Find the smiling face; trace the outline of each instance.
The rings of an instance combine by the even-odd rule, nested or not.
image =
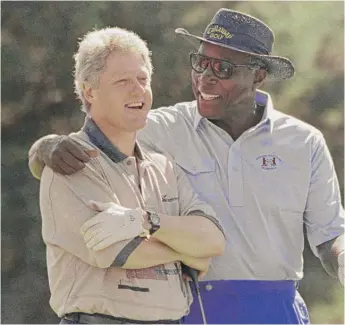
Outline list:
[[[115,51],[107,58],[105,67],[100,74],[99,79],[98,86],[85,89],[85,96],[91,105],[89,114],[97,124],[107,125],[113,129],[124,132],[134,132],[146,126],[147,116],[152,104],[151,76],[148,68],[142,56],[136,53],[128,51]]]
[[[192,87],[194,95],[197,101],[198,109],[201,116],[211,119],[219,120],[226,119],[232,115],[241,114],[247,114],[248,111],[253,109],[256,88],[261,82],[264,77],[251,69],[244,67],[238,67],[233,69],[233,73],[230,79],[219,79],[213,73],[209,63],[208,68],[202,73],[192,70]],[[198,53],[210,57],[229,61],[234,64],[245,65],[249,64],[250,59],[248,55],[208,43],[201,43]]]

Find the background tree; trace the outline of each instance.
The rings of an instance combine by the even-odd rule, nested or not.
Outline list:
[[[183,27],[196,34],[201,34],[216,11],[222,7],[240,10],[259,17],[270,25],[276,34],[276,43],[274,52],[292,58],[298,73],[291,81],[268,83],[262,88],[271,93],[276,107],[281,110],[304,120],[322,130],[332,153],[343,193],[344,185],[344,122],[343,110],[344,102],[344,2],[212,2],[149,2],[145,1],[135,2],[28,2],[3,2],[1,15],[2,67],[2,150],[2,323],[56,323],[57,319],[49,307],[49,291],[46,271],[45,248],[41,236],[41,222],[39,208],[39,182],[32,178],[27,167],[27,152],[33,142],[39,137],[49,133],[67,134],[79,128],[83,122],[83,115],[79,109],[80,105],[73,92],[73,54],[76,50],[78,38],[95,27],[118,26],[135,31],[147,41],[152,52],[155,71],[153,82],[154,107],[192,99],[188,53],[191,49],[186,42],[175,35],[174,28]],[[300,285],[300,289],[310,309],[312,321],[316,323],[344,323],[343,310],[344,296],[342,288],[336,279],[330,278],[323,270],[318,259],[312,255],[306,242],[305,259],[305,277]]]

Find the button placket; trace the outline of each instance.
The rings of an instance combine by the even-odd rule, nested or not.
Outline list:
[[[147,192],[151,186],[149,186],[148,181],[149,183],[147,167],[148,168],[150,164],[147,160],[143,160],[138,162],[138,181],[140,185],[141,190],[141,194],[145,203],[146,208],[148,204],[148,194]]]
[[[243,206],[244,195],[243,190],[243,186],[242,163],[242,159],[240,151],[240,142],[232,145],[229,151],[228,158],[228,174],[229,182],[228,180],[229,188],[229,202],[231,206]]]
[[[140,193],[140,185],[139,178],[138,167],[136,162],[135,157],[128,157],[123,161],[122,166],[126,173],[127,173],[127,177],[129,177],[133,183],[133,186],[138,189]]]
[[[134,157],[127,157],[123,163],[123,165],[125,169],[129,174],[133,174],[137,173],[137,168],[136,164],[135,159]]]

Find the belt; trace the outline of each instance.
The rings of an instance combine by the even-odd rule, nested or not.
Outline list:
[[[215,294],[216,292],[227,293],[245,294],[246,295],[262,293],[267,292],[289,292],[294,295],[296,289],[298,289],[298,281],[290,280],[276,280],[272,281],[264,280],[214,280],[212,281],[204,281],[200,282],[200,290],[205,293],[209,292]]]
[[[132,319],[116,317],[108,315],[100,314],[75,313],[71,313],[64,315],[64,317],[62,318],[79,323],[94,324],[129,324],[127,323],[136,324],[181,324],[181,320],[162,320],[150,321],[132,320]]]

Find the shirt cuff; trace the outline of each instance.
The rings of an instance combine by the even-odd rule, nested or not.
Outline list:
[[[143,237],[138,237],[140,236],[136,237],[127,244],[119,253],[116,257],[114,261],[111,266],[121,268],[126,263],[128,258],[133,252],[142,242],[145,238]]]
[[[195,215],[204,217],[208,219],[215,224],[225,237],[225,232],[218,219],[213,216],[205,214],[202,210],[194,210],[190,212],[186,215]]]

